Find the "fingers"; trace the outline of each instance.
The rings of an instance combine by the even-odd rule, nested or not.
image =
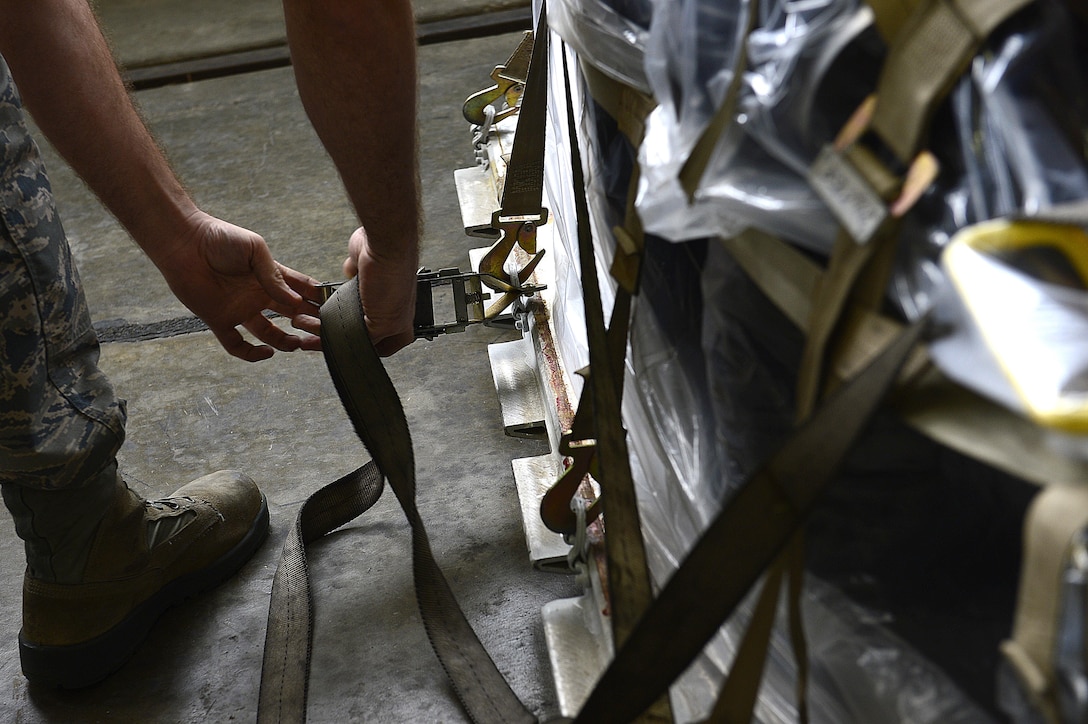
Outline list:
[[[262,313],[254,316],[242,323],[243,327],[264,345],[247,344],[238,333],[238,341],[231,337],[233,348],[226,348],[233,355],[253,362],[271,357],[276,350],[289,352],[301,349],[309,351],[320,350],[320,322],[317,318],[314,303],[320,300],[317,281],[307,275],[274,261],[267,255],[268,264],[256,259],[254,269],[262,288],[269,297],[268,309],[290,319],[295,328],[308,333],[304,335],[294,335],[278,326]]]
[[[272,357],[276,351],[290,352],[298,350],[317,351],[321,350],[320,329],[320,322],[312,317],[300,315],[292,320],[292,325],[308,334],[295,335],[281,328],[262,314],[243,323],[242,327],[264,344],[254,344],[246,340],[237,328],[211,329],[221,345],[230,355],[249,362],[263,361]]]
[[[276,350],[288,352],[297,350],[302,347],[302,340],[296,335],[290,333],[274,324],[271,320],[261,314],[246,322],[243,326],[257,339]]]
[[[278,262],[277,262],[282,278],[289,287],[302,297],[304,302],[308,302],[320,304],[321,300],[321,295],[319,289],[319,282],[308,275],[297,271]]]
[[[306,276],[276,262],[264,246],[263,253],[257,254],[253,261],[253,270],[262,288],[273,302],[294,309],[299,309],[305,302],[303,291],[309,289],[311,295],[316,293],[315,282]]]
[[[290,319],[290,326],[303,332],[307,332],[320,338],[321,334],[321,319],[313,315],[296,315]],[[305,346],[301,348],[306,349],[310,347]]]
[[[318,310],[323,300],[319,282],[308,275],[304,274],[275,261],[281,281],[296,294],[286,303],[269,295],[268,309],[280,315],[291,319],[295,328],[317,335],[320,333],[320,323],[318,317]],[[304,339],[299,348],[308,350],[320,348],[319,340]]]
[[[226,330],[212,330],[220,345],[232,356],[250,362],[262,361],[269,358],[275,353],[271,347],[254,345],[246,341],[236,329],[230,328]]]

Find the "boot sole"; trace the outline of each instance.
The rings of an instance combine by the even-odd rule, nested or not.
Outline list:
[[[89,641],[67,646],[45,646],[26,641],[20,632],[19,647],[23,674],[33,684],[54,688],[77,689],[97,684],[116,671],[130,659],[162,614],[171,607],[218,585],[230,577],[250,559],[267,537],[269,529],[269,514],[266,500],[262,497],[262,505],[257,517],[246,536],[228,552],[207,566],[170,582],[130,612],[128,616],[110,630]]]

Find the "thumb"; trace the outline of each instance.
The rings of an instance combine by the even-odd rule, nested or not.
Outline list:
[[[280,265],[276,262],[265,244],[260,244],[252,255],[252,267],[260,285],[273,301],[293,308],[302,301],[302,297],[289,286],[285,278]]]

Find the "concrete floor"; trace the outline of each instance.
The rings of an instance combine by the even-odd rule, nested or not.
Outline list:
[[[20,672],[16,644],[23,555],[8,516],[0,517],[0,655],[0,674],[10,694],[0,698],[0,722],[239,722],[254,721],[268,594],[285,533],[306,495],[365,460],[318,354],[295,353],[250,366],[226,355],[207,331],[178,336],[104,344],[102,365],[129,404],[130,422],[120,465],[148,497],[166,494],[191,478],[225,467],[246,470],[263,486],[272,510],[272,538],[238,576],[216,590],[168,613],[130,664],[98,687],[79,692],[42,691],[29,687]],[[528,561],[509,460],[547,452],[545,443],[504,437],[485,345],[509,338],[493,329],[477,328],[433,342],[418,342],[386,362],[405,405],[416,446],[420,505],[436,554],[473,625],[519,695],[536,714],[547,717],[556,711],[539,612],[544,602],[577,593],[573,578],[534,571]],[[140,92],[137,100],[182,177],[206,210],[264,234],[278,260],[321,278],[336,279],[354,221],[334,172],[305,120],[288,68]],[[465,720],[427,643],[412,594],[408,527],[389,492],[370,513],[312,547],[317,619],[308,721],[455,722]],[[423,47],[420,54],[422,166],[426,223],[422,260],[432,267],[467,264],[467,250],[477,244],[462,235],[452,172],[472,162],[469,130],[459,114],[464,97],[487,84],[490,69],[507,58],[517,35]],[[60,208],[83,276],[93,314],[105,330],[121,323],[150,324],[188,315],[147,261],[61,162],[46,149]],[[98,3],[106,21],[138,12],[133,2]],[[119,52],[141,44],[112,31]],[[141,14],[160,5],[173,12],[182,3],[147,2]]]

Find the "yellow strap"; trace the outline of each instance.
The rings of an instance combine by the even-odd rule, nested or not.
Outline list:
[[[903,379],[910,380],[891,401],[903,421],[944,445],[1022,479],[1040,485],[1055,483],[1083,484],[1088,478],[1088,462],[1060,455],[1047,441],[1047,432],[1022,417],[948,380],[928,363],[923,351],[917,349],[904,367]],[[753,282],[802,332],[806,332],[813,291],[823,273],[818,265],[792,246],[774,237],[749,230],[734,238],[720,240]],[[899,323],[868,310],[850,310],[842,321],[842,337],[830,355],[829,374],[838,380],[851,379],[900,328]]]

